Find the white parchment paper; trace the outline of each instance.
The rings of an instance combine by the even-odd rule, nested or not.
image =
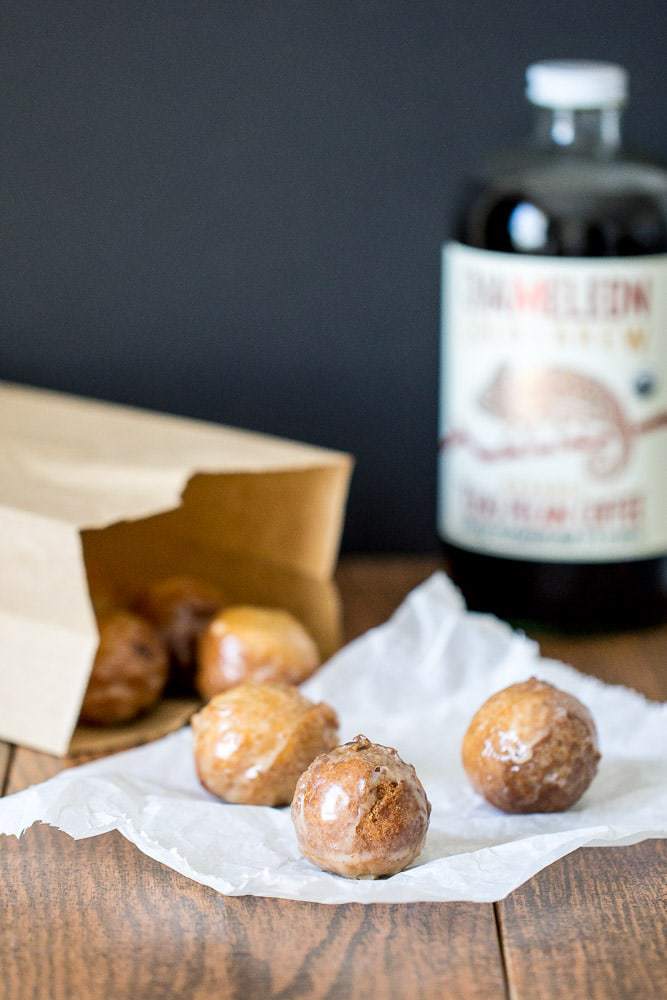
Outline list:
[[[252,894],[326,903],[437,901],[492,901],[500,899],[551,862],[584,845],[630,844],[647,838],[667,836],[667,704],[653,704],[632,690],[608,685],[557,662],[541,659],[534,644],[494,618],[467,613],[457,591],[443,574],[436,574],[412,593],[389,621],[341,650],[303,689],[308,696],[329,701],[340,713],[343,741],[361,732],[375,741],[395,746],[404,759],[414,764],[434,807],[424,853],[411,869],[382,881],[354,881],[323,873],[299,856],[288,809],[225,805],[201,789],[192,765],[190,730],[186,729],[151,744],[61,773],[49,781],[0,801],[0,832],[18,835],[37,820],[49,823],[80,839],[116,829],[148,855],[188,877],[229,895]],[[563,814],[506,816],[482,801],[469,787],[459,759],[461,740],[474,710],[493,692],[533,674],[577,695],[591,709],[598,725],[602,758],[599,773],[589,791],[573,809]]]

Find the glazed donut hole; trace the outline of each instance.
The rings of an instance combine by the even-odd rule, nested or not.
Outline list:
[[[199,638],[211,619],[225,603],[225,596],[217,586],[195,576],[177,575],[161,579],[151,584],[135,600],[134,609],[156,627],[167,647],[175,680],[178,686],[192,689],[196,664],[197,645]]]
[[[154,706],[160,697],[167,681],[168,667],[167,653],[161,638],[151,624],[138,616],[127,612],[116,612],[100,620],[99,626],[100,640],[80,714],[80,721],[95,725],[110,725],[128,722]]]
[[[589,711],[576,697],[534,677],[524,682],[514,684],[491,696],[475,714],[463,739],[462,750],[463,766],[474,789],[491,804],[508,813],[555,812],[569,809],[578,801],[590,785],[596,773],[600,757],[595,723]]]
[[[314,640],[301,623],[286,610],[248,606],[235,606],[220,611],[210,622],[199,640],[196,685],[201,696],[207,700],[236,685],[245,682],[273,682],[297,685],[306,680],[320,665],[320,655]]]
[[[428,828],[431,806],[413,767],[402,760],[395,749],[373,743],[364,736],[358,736],[353,740],[317,757],[299,779],[292,804],[291,813],[301,853],[320,869],[350,878],[376,878],[395,874],[410,865],[421,853]]]
[[[338,720],[335,711],[325,703],[313,703],[291,685],[244,683],[216,696],[192,719],[194,759],[199,780],[208,791],[228,802],[253,805],[282,806],[291,802],[298,778],[318,754],[335,747],[338,736]]]

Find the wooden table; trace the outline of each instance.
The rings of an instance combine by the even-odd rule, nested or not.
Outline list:
[[[667,841],[648,841],[634,847],[580,850],[540,873],[501,903],[324,906],[250,897],[226,898],[147,858],[117,833],[78,842],[50,828],[37,825],[20,840],[0,839],[0,997],[12,1000],[27,998],[104,998],[141,1000],[173,998],[328,998],[411,998],[583,1000],[628,998],[667,999]],[[596,639],[541,638],[543,649],[609,681],[630,683],[653,699],[667,699],[667,627],[638,634]],[[337,574],[345,604],[348,638],[384,620],[412,587],[437,567],[434,560],[405,558],[345,560]],[[0,743],[0,781],[8,794],[52,775],[72,763]]]

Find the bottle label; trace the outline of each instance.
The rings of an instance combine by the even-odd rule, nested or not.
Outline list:
[[[645,558],[667,554],[667,254],[624,258],[553,258],[482,251],[451,242],[443,249],[443,359],[441,381],[440,500],[439,525],[442,537],[467,549],[518,559],[569,562],[599,562]]]

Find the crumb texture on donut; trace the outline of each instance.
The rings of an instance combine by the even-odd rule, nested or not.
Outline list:
[[[463,741],[462,758],[465,770],[474,788],[496,807],[508,813],[551,812],[566,810],[576,803],[589,786],[595,775],[600,757],[595,724],[590,712],[576,697],[536,678],[532,678],[496,693],[484,703],[472,719]]]
[[[325,703],[315,704],[290,685],[245,683],[215,697],[192,720],[196,769],[201,782],[211,792],[229,802],[271,806],[286,805],[291,802],[298,778],[317,755],[335,746],[337,741],[338,723],[335,711]]]
[[[421,852],[428,827],[430,804],[413,767],[401,760],[396,750],[373,743],[362,735],[354,740],[318,757],[299,779],[292,805],[292,816],[300,849],[305,857],[322,869],[353,878],[386,876],[394,874],[408,866]]]
[[[301,623],[286,610],[248,606],[237,606],[223,610],[212,619],[199,640],[197,687],[202,697],[207,699],[244,681],[300,684],[314,672],[320,662],[319,652],[313,639]]]

